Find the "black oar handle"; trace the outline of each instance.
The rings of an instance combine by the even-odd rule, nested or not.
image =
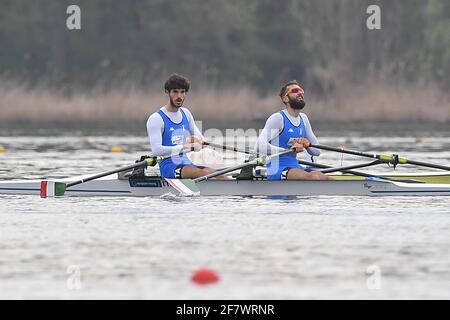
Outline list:
[[[324,150],[337,152],[342,153],[350,154],[360,156],[372,158],[378,158],[377,155],[373,154],[371,154],[359,151],[343,149],[344,148],[339,148],[328,146],[317,144],[311,144],[310,147],[311,147]]]

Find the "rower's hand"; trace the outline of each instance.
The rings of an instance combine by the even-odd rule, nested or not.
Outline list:
[[[192,151],[198,151],[202,150],[204,141],[194,136],[190,136],[189,138],[188,136],[187,142],[184,146],[184,150],[185,149]]]
[[[302,144],[298,143],[299,142],[294,142],[292,146],[292,149],[293,147],[295,153],[299,153],[303,152],[304,149]]]
[[[304,149],[305,148],[309,148],[311,144],[309,140],[305,138],[296,138],[294,141],[294,143],[297,143],[302,145]]]
[[[186,142],[189,143],[197,143],[201,145],[205,144],[204,143],[203,139],[199,138],[195,136],[190,136],[188,137]]]
[[[203,146],[202,144],[196,142],[194,143],[187,143],[183,145],[183,149],[186,150],[193,151],[197,151],[195,152],[202,150]]]

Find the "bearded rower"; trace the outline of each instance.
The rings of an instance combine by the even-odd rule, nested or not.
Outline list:
[[[303,152],[305,148],[311,156],[319,157],[320,153],[318,149],[310,147],[310,144],[318,144],[318,141],[312,129],[306,114],[300,112],[306,105],[304,98],[304,90],[296,80],[294,80],[282,86],[279,95],[286,108],[279,112],[272,114],[268,119],[258,139],[256,147],[258,153],[268,155],[278,153],[285,149],[294,147],[295,153],[286,154],[274,159],[267,164],[267,178],[270,180],[283,180],[287,179],[292,180],[298,179],[315,180],[328,180],[327,176],[320,172],[306,172],[304,167],[299,164],[296,157],[297,153]]]
[[[150,116],[147,122],[147,131],[153,156],[159,156],[166,157],[160,163],[160,173],[163,178],[175,179],[188,178],[192,179],[206,175],[215,171],[214,169],[206,167],[200,167],[193,164],[185,154],[179,154],[184,150],[201,151],[204,138],[197,126],[191,113],[187,108],[182,107],[190,87],[190,81],[182,76],[176,74],[172,74],[165,83],[164,88],[169,99],[168,103]]]

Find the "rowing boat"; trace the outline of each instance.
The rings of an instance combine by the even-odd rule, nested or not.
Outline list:
[[[134,196],[138,197],[153,196],[162,196],[176,192],[183,196],[201,195],[206,196],[369,196],[450,196],[450,166],[413,160],[393,154],[389,155],[375,154],[322,145],[309,145],[315,148],[376,159],[366,163],[335,168],[321,164],[300,162],[310,167],[304,170],[318,170],[332,178],[327,180],[267,180],[264,174],[254,174],[260,171],[257,166],[265,167],[272,159],[294,152],[293,148],[283,150],[278,153],[262,157],[258,156],[241,164],[219,170],[194,179],[165,179],[157,175],[153,176],[145,175],[142,169],[150,166],[154,166],[165,158],[158,156],[143,156],[134,164],[93,175],[68,178],[57,181],[40,180],[0,181],[0,194],[15,195],[39,195],[43,198],[63,195],[74,196]],[[399,164],[407,164],[443,170],[448,173],[392,174],[381,176],[353,170],[386,163],[394,168]],[[213,178],[230,174],[240,169],[239,175],[232,176],[227,180]],[[228,146],[208,143],[208,146],[218,146],[226,150],[239,151]],[[134,169],[141,169],[142,173],[134,174]],[[249,169],[254,173],[244,173],[245,168]],[[239,152],[251,154],[247,149]],[[190,151],[182,149],[181,154]],[[339,175],[331,174],[339,171]]]
[[[450,173],[444,173],[434,172],[432,173],[404,174],[395,174],[386,176],[389,180],[374,178],[366,178],[350,175],[339,174],[330,175],[334,180],[317,181],[305,180],[291,180],[279,181],[267,180],[262,177],[255,177],[250,180],[239,179],[233,178],[229,180],[208,180],[197,183],[202,196],[318,196],[322,195],[329,196],[450,196]],[[116,174],[107,176],[67,188],[65,195],[70,196],[113,196],[154,197],[173,192],[172,188],[165,180],[158,176],[145,176],[138,178],[125,178]],[[7,195],[39,195],[41,188],[41,180],[23,180],[19,181],[0,181],[0,194]],[[86,176],[80,176],[58,180],[69,183],[83,178]]]

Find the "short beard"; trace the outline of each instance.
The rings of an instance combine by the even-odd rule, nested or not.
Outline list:
[[[289,103],[292,108],[296,110],[301,110],[306,106],[306,102],[303,100],[297,100],[297,98],[291,99],[290,97],[289,99]]]
[[[183,102],[182,100],[183,104],[182,102],[181,106],[177,106],[173,100],[172,99],[171,97],[170,99],[170,103],[171,107],[175,108],[179,108],[183,106],[184,100]]]

